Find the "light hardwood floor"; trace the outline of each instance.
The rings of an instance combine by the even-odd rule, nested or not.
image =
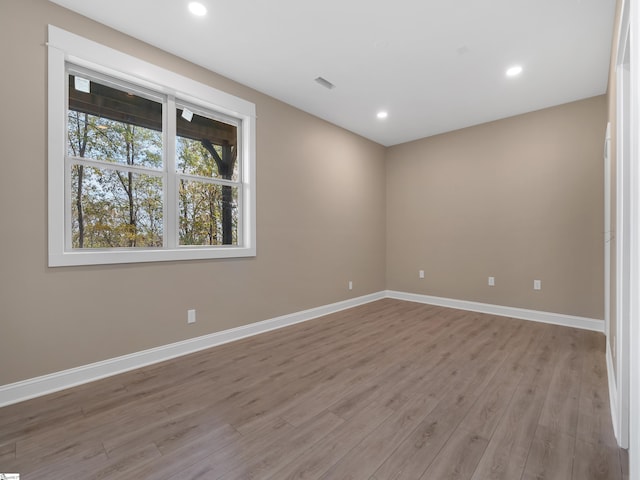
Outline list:
[[[387,299],[328,316],[0,409],[0,472],[20,472],[23,479],[273,479],[350,479],[383,480],[495,479],[624,480],[625,453],[616,446],[610,422],[603,335],[591,332]]]

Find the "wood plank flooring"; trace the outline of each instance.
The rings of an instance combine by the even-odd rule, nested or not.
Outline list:
[[[0,410],[0,472],[20,472],[22,479],[168,479],[245,479],[278,480],[293,479],[434,480],[445,479],[498,480],[558,479],[563,480],[625,480],[627,472],[625,452],[617,448],[611,425],[604,352],[605,336],[593,332],[387,299],[1,409]]]

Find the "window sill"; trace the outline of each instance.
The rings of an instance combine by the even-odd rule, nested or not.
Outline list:
[[[92,249],[67,252],[60,254],[49,252],[49,267],[71,266],[136,263],[194,260],[202,260],[226,258],[256,257],[256,247],[218,246],[220,247],[183,247],[176,249],[132,249],[110,250]]]

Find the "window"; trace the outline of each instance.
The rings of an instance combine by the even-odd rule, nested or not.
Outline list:
[[[251,256],[255,255],[255,105],[49,25],[49,266],[56,266]]]

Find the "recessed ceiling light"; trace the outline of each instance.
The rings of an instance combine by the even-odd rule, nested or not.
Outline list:
[[[190,2],[188,5],[189,11],[193,14],[197,16],[202,16],[206,15],[207,11],[206,7],[201,3],[197,2]]]
[[[515,65],[506,70],[506,74],[507,76],[512,77],[519,75],[523,70],[522,66],[518,65]]]
[[[377,113],[377,118],[382,119],[384,119],[388,117],[388,113],[385,111],[381,111]]]

